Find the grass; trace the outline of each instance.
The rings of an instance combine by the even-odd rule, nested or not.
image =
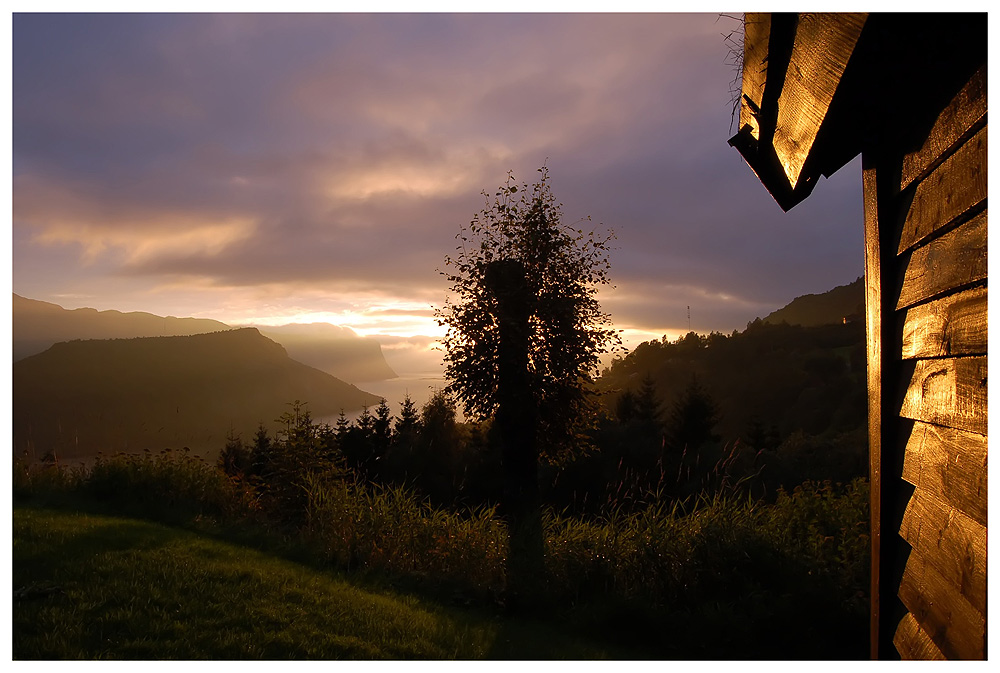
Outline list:
[[[535,622],[514,622],[482,610],[461,609],[390,591],[357,586],[343,576],[325,572],[256,550],[175,528],[140,520],[16,506],[13,519],[13,659],[358,659],[605,658],[622,654]]]
[[[807,483],[768,502],[730,495],[705,497],[682,504],[655,498],[645,508],[615,509],[586,520],[546,512],[544,569],[531,619],[503,612],[507,529],[491,508],[457,512],[434,507],[408,489],[355,482],[331,475],[305,473],[295,484],[303,507],[294,518],[271,512],[267,499],[208,465],[184,455],[109,458],[85,472],[14,465],[14,587],[35,595],[14,604],[15,658],[464,658],[842,659],[867,657],[868,603],[867,482],[840,485]]]

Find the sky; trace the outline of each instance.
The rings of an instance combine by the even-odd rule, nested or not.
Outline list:
[[[734,134],[732,105],[735,69],[726,36],[740,24],[719,14],[14,14],[12,26],[12,290],[20,295],[72,308],[87,307],[217,319],[232,325],[327,321],[379,339],[391,364],[440,361],[440,352],[428,351],[443,332],[432,314],[447,298],[444,258],[455,249],[457,235],[511,171],[517,181],[531,183],[544,163],[566,222],[613,230],[617,238],[610,259],[613,284],[597,296],[630,347],[649,339],[712,331],[731,332],[803,295],[850,283],[863,273],[863,221],[859,159],[818,185],[809,199],[784,214],[727,140]]]

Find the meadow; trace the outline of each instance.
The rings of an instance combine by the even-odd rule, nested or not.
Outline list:
[[[494,507],[440,507],[406,486],[376,485],[336,469],[302,472],[294,482],[301,495],[293,503],[268,496],[266,485],[238,479],[194,456],[168,453],[101,457],[88,469],[14,462],[13,647],[14,659],[274,659],[309,658],[828,659],[867,657],[869,551],[867,482],[843,484],[807,482],[766,501],[732,490],[677,500],[650,496],[642,507],[609,504],[599,515],[579,516],[547,509],[543,515],[545,555],[539,595],[531,610],[509,611],[504,599],[507,532]]]

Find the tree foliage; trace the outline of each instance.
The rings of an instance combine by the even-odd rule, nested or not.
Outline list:
[[[485,192],[486,206],[456,237],[460,243],[455,256],[446,256],[446,275],[452,295],[436,313],[439,324],[448,328],[443,340],[448,388],[462,404],[468,418],[491,418],[498,406],[499,325],[497,300],[486,284],[487,269],[492,262],[514,260],[524,269],[529,301],[528,339],[529,349],[528,374],[538,426],[540,449],[551,457],[574,438],[578,429],[576,421],[590,417],[590,384],[597,372],[600,355],[620,342],[607,314],[602,311],[596,296],[599,286],[610,284],[608,254],[612,233],[599,234],[563,224],[561,209],[551,191],[547,168],[541,167],[538,183],[518,185],[511,174],[492,196]]]

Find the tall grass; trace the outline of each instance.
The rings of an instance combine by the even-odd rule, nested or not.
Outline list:
[[[868,494],[866,481],[857,480],[845,486],[808,482],[790,492],[781,491],[774,503],[734,495],[697,498],[682,504],[652,497],[646,507],[613,509],[587,520],[549,511],[544,514],[545,553],[541,603],[603,636],[662,643],[656,655],[718,658],[764,656],[866,656],[868,553]],[[306,504],[299,528],[289,532],[317,563],[401,580],[449,600],[488,604],[503,598],[508,531],[492,507],[456,512],[435,508],[408,489],[356,482],[341,475],[306,472],[299,483]],[[104,458],[88,470],[68,471],[15,465],[15,501],[70,495],[133,515],[171,521],[204,516],[226,521],[266,518],[251,489],[185,454]],[[856,648],[843,649],[847,638]]]

